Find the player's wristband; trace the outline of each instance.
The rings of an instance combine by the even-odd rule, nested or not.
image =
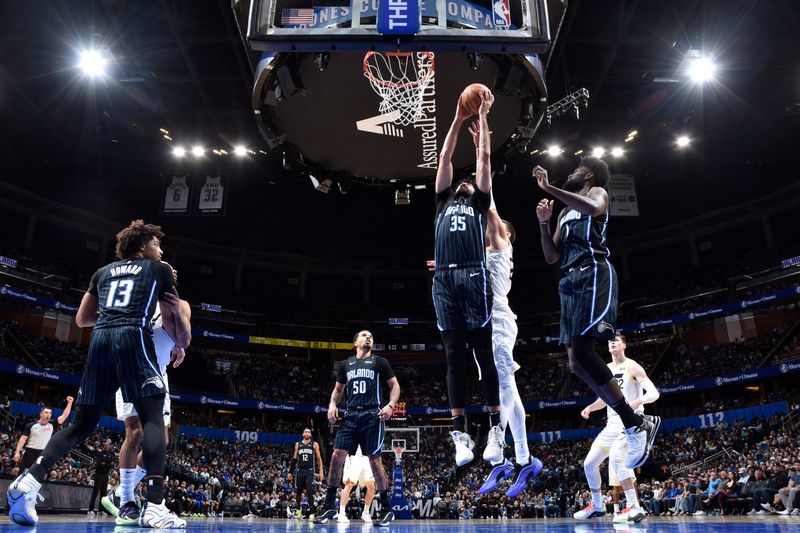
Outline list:
[[[550,219],[549,219],[545,221],[540,221],[539,224],[543,226],[545,225],[549,225],[550,221]]]

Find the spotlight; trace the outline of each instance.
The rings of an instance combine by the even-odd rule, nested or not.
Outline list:
[[[593,147],[591,154],[593,157],[597,157],[600,158],[604,156],[606,152],[606,150],[602,147],[595,147],[594,149]]]
[[[192,154],[196,157],[202,157],[205,151],[203,147],[199,145],[195,145],[197,146],[192,147]]]
[[[676,145],[680,148],[684,148],[689,146],[690,144],[690,139],[688,136],[684,135],[679,137],[676,140]]]
[[[712,80],[716,70],[716,66],[710,58],[700,56],[690,61],[687,69],[687,73],[692,80],[697,83],[703,83]]]
[[[563,149],[559,146],[555,145],[551,145],[553,146],[548,147],[547,152],[551,157],[555,157],[563,153]]]
[[[613,157],[620,157],[624,154],[624,150],[622,148],[618,147],[613,147],[610,152]]]
[[[237,156],[242,157],[246,155],[247,155],[247,150],[246,146],[238,145],[234,147],[234,154]]]
[[[186,152],[186,150],[182,147],[178,146],[178,147],[173,148],[172,153],[174,156],[180,158],[185,156]]]
[[[81,53],[78,67],[82,69],[85,74],[93,78],[102,76],[105,72],[105,68],[107,61],[98,50],[88,50]]]

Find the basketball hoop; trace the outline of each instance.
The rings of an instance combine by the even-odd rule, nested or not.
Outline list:
[[[398,465],[401,461],[403,452],[405,451],[405,447],[400,445],[396,445],[393,449],[395,457],[395,461]]]
[[[432,81],[435,73],[434,53],[426,51],[415,54],[408,52],[392,52],[382,53],[370,51],[364,55],[363,66],[364,74],[368,79],[373,89],[382,99],[378,109],[381,114],[397,114],[393,120],[395,124],[405,126],[412,123],[423,114],[422,109],[424,91]]]

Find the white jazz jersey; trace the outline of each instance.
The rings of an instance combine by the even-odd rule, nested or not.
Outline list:
[[[169,386],[167,372],[167,368],[171,359],[171,353],[175,345],[174,341],[164,328],[160,309],[157,305],[155,314],[152,321],[153,340],[160,372],[163,380],[166,392],[164,400],[164,405],[163,414],[165,426],[169,426],[171,421],[171,402],[169,394]],[[122,421],[131,416],[138,416],[133,404],[123,400],[121,389],[118,389],[115,396],[117,419]]]
[[[502,250],[489,250],[487,256],[487,267],[490,272],[490,276],[493,295],[493,303],[492,307],[493,313],[499,313],[511,316],[514,320],[517,318],[510,308],[508,298],[508,294],[511,288],[511,280],[513,269],[513,248],[510,244],[508,247]]]
[[[357,483],[364,487],[366,482],[374,481],[374,477],[368,457],[363,455],[359,445],[355,455],[349,455],[346,459],[343,479],[346,484],[348,482]]]
[[[618,364],[612,361],[608,366],[619,385],[627,402],[630,402],[642,396],[643,392],[642,385],[630,374],[630,368],[637,363],[630,358],[626,358],[623,362]],[[610,406],[607,406],[607,416],[610,423],[612,417],[620,417]],[[635,411],[640,415],[644,413],[644,406],[642,406]]]
[[[511,288],[511,280],[513,268],[513,250],[510,245],[502,250],[488,250],[487,257],[487,267],[490,273],[491,284],[493,293],[492,316],[492,345],[494,360],[502,385],[504,381],[510,379],[519,367],[513,359],[513,352],[518,332],[517,317],[509,307],[508,294]]]

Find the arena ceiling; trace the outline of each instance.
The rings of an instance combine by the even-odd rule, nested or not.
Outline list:
[[[394,206],[394,188],[352,186],[348,193],[319,194],[296,170],[284,170],[281,152],[269,150],[254,123],[250,101],[254,76],[228,1],[40,1],[8,0],[0,4],[0,106],[3,163],[1,179],[52,199],[123,222],[135,215],[160,221],[173,233],[256,249],[328,257],[377,257],[390,260],[425,259],[432,249],[433,192],[414,189],[410,206]],[[590,104],[577,121],[565,116],[540,129],[529,151],[560,145],[565,152],[557,158],[523,152],[498,169],[495,185],[498,206],[506,217],[516,222],[522,243],[530,244],[530,254],[539,254],[532,205],[542,196],[528,177],[532,165],[541,164],[562,177],[577,163],[576,150],[623,145],[625,156],[609,160],[613,170],[635,176],[642,217],[617,221],[611,235],[628,235],[760,197],[797,179],[795,156],[800,128],[800,42],[796,35],[800,14],[795,1],[683,0],[660,2],[629,0],[572,0],[547,66],[547,84],[551,102],[584,86],[591,94]],[[231,187],[227,216],[214,218],[158,218],[165,177],[176,173],[227,174]],[[257,153],[244,158],[207,156],[200,161],[176,161],[169,152],[174,141],[211,147],[245,143]],[[691,48],[713,56],[719,65],[715,81],[699,87],[682,78],[681,63]],[[106,80],[90,82],[75,67],[80,49],[102,45],[111,59]],[[682,133],[693,139],[689,149],[678,150],[673,142]],[[623,142],[634,129],[638,133],[632,142]]]

